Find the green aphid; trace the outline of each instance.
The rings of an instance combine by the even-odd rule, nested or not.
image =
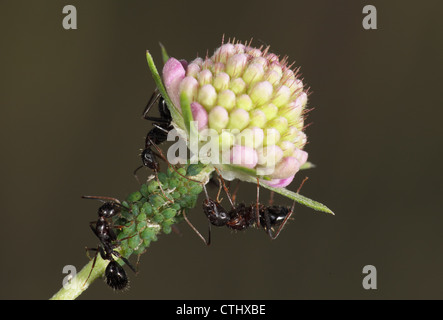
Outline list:
[[[142,254],[146,251],[146,247],[144,246],[144,242],[142,242],[142,243],[138,248],[133,251],[133,254],[141,255]]]
[[[174,217],[176,214],[176,210],[172,209],[173,208],[168,208],[162,211],[162,215],[163,215],[165,219],[169,219]]]
[[[193,186],[190,189],[190,194],[193,195],[199,195],[203,190],[202,186],[198,184]]]
[[[176,191],[175,191],[171,193],[172,198],[175,199],[180,199],[181,197],[181,196],[180,192]]]
[[[147,221],[142,221],[138,223],[136,228],[138,232],[139,232],[145,229],[147,225]]]
[[[178,193],[179,192],[183,195],[188,194],[189,192],[187,188],[183,186],[179,187],[177,189]]]
[[[178,168],[177,170],[179,174],[179,175],[184,176],[186,176],[186,169],[182,167]]]
[[[127,212],[127,210],[122,210],[121,214],[121,218],[125,220],[129,221],[133,219],[134,215],[130,212],[131,210],[129,207]]]
[[[130,248],[135,249],[140,245],[142,241],[137,233],[130,238],[128,240],[128,245]]]
[[[153,210],[151,204],[149,202],[145,202],[143,205],[143,209],[146,215],[149,216],[151,215]]]
[[[122,237],[126,237],[134,233],[136,229],[136,225],[133,221],[131,222],[130,222],[125,226],[122,228],[119,234],[119,237],[122,233],[124,236]]]
[[[159,213],[159,214],[154,215],[153,220],[155,222],[159,223],[163,221],[164,219],[163,215]]]
[[[166,219],[162,222],[162,226],[164,229],[164,227],[169,225],[170,226],[174,224],[175,223],[175,219],[173,218],[168,218],[170,219]]]
[[[168,178],[167,174],[163,172],[159,172],[157,176],[158,176],[159,181],[164,185],[166,185],[168,182]]]
[[[144,221],[148,218],[146,216],[144,207],[143,206],[140,210],[140,212],[136,219],[136,220],[140,222],[140,221]]]
[[[167,224],[168,225],[164,225],[162,228],[163,233],[167,234],[171,233],[172,229],[171,226]]]
[[[169,189],[173,189],[178,187],[180,184],[179,180],[175,178],[171,178],[169,181]]]
[[[126,238],[128,236],[124,231],[123,233],[124,228],[122,231],[123,232],[120,232],[117,236],[117,240],[120,241],[124,238]]]
[[[138,201],[142,198],[142,194],[138,191],[136,191],[132,193],[127,197],[127,201],[130,202],[134,202]]]
[[[144,198],[147,198],[148,197],[150,193],[148,189],[148,186],[146,184],[142,184],[141,189],[140,187],[140,192]]]
[[[149,241],[155,236],[156,232],[153,228],[147,228],[141,232],[140,235],[144,240],[149,240]]]
[[[133,205],[132,203],[131,210],[131,211],[134,216],[138,216],[139,214],[139,208],[138,204],[134,203]]]
[[[183,197],[177,201],[181,205],[181,207],[186,208],[190,208],[193,203],[194,205],[195,201],[195,197],[190,195],[189,196],[183,195]]]
[[[161,206],[165,203],[165,200],[159,195],[154,194],[149,196],[149,203],[153,206],[157,208]]]
[[[151,194],[157,192],[159,188],[159,182],[156,180],[151,180],[148,185],[147,188],[149,194]],[[150,195],[146,196],[149,197],[149,196]]]

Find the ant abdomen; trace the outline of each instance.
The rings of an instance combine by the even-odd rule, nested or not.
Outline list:
[[[105,271],[105,277],[107,285],[109,285],[112,289],[117,290],[121,290],[125,289],[128,285],[129,281],[125,271],[122,266],[117,263],[117,261],[113,260],[111,261],[110,261]]]

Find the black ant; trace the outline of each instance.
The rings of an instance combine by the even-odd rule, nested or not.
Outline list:
[[[204,190],[206,194],[206,199],[202,202],[203,210],[209,222],[208,239],[207,241],[194,226],[190,222],[184,214],[184,218],[191,227],[204,242],[209,246],[211,239],[211,225],[218,226],[226,226],[231,229],[236,230],[244,230],[254,225],[258,227],[262,226],[265,231],[272,240],[275,240],[279,235],[294,211],[295,200],[291,208],[286,206],[269,205],[267,206],[259,203],[259,180],[257,179],[257,202],[248,206],[243,203],[235,205],[232,200],[221,176],[219,175],[221,182],[219,192],[216,200],[211,199],[208,194],[205,187]],[[227,195],[232,207],[229,211],[223,208],[218,200],[222,185]],[[298,194],[305,181],[309,178],[306,177],[302,182],[296,193]],[[273,227],[278,226],[278,230],[273,233]]]
[[[173,129],[172,123],[172,117],[165,100],[156,88],[143,112],[142,117],[147,120],[153,121],[153,127],[147,134],[145,142],[145,149],[142,151],[141,156],[143,165],[137,168],[134,172],[134,176],[138,170],[144,166],[150,168],[156,173],[159,171],[159,164],[156,153],[152,149],[153,145],[158,145],[167,140],[168,133]],[[154,117],[148,116],[149,111],[156,102],[158,102],[158,109],[161,117]]]
[[[128,284],[128,278],[124,269],[114,258],[114,256],[123,260],[131,269],[135,274],[136,271],[126,258],[122,256],[119,252],[115,250],[119,245],[119,242],[113,229],[114,227],[110,219],[121,213],[121,205],[118,199],[106,197],[90,196],[84,196],[81,198],[92,199],[107,200],[98,210],[98,220],[90,223],[90,228],[98,238],[100,241],[98,248],[87,248],[87,250],[96,252],[90,272],[85,282],[86,283],[90,276],[95,266],[97,255],[99,252],[102,259],[110,261],[105,270],[106,283],[115,290],[122,290],[126,288]]]

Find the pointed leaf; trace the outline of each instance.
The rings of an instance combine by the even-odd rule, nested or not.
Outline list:
[[[169,60],[169,56],[165,48],[162,43],[159,43],[159,44],[161,48],[163,62],[164,64]]]
[[[296,193],[285,188],[278,188],[272,187],[268,185],[264,182],[260,181],[260,186],[280,194],[289,198],[303,205],[313,209],[317,211],[328,213],[335,215],[333,211],[331,210],[326,206],[318,202],[301,195],[298,193]],[[250,183],[251,182],[255,182],[257,181],[251,179]]]

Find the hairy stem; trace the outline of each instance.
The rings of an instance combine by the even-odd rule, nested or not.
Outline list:
[[[59,291],[50,298],[50,300],[74,300],[89,287],[89,285],[97,279],[103,276],[107,265],[109,261],[104,260],[98,255],[94,268],[88,280],[87,279],[89,274],[90,274],[93,262],[93,259],[83,267],[81,271],[67,284],[62,287]]]

